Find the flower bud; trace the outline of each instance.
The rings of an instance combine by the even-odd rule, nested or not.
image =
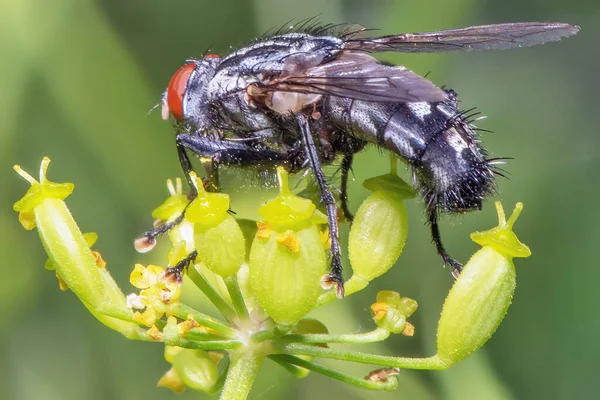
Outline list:
[[[46,263],[47,267],[54,269],[61,282],[61,286],[69,288],[102,323],[126,335],[138,328],[134,324],[103,315],[99,309],[105,308],[125,316],[133,315],[127,306],[125,297],[105,268],[98,268],[97,259],[90,249],[85,237],[79,229],[64,201],[72,192],[74,188],[73,183],[57,183],[49,181],[45,175],[51,159],[45,157],[41,163],[39,182],[17,165],[14,170],[31,184],[25,196],[14,204],[14,210],[19,212],[19,219],[27,230],[36,227],[50,261]]]
[[[528,257],[531,253],[528,247],[520,242],[511,229],[522,209],[522,203],[518,203],[510,219],[506,222],[501,202],[495,202],[499,218],[499,225],[489,231],[472,233],[470,238],[484,247],[475,253],[463,269],[453,286],[445,302],[438,327],[437,338],[438,356],[448,366],[465,358],[481,347],[493,334],[506,314],[516,286],[516,278],[513,257]]]
[[[400,333],[411,337],[414,333],[414,328],[407,320],[416,310],[418,305],[415,300],[405,297],[401,297],[399,293],[392,291],[380,291],[377,296],[376,301],[371,307],[373,319],[379,328],[384,329],[391,333],[398,334]]]
[[[258,213],[266,220],[260,224],[252,246],[249,259],[250,283],[252,291],[260,305],[275,322],[284,325],[292,325],[314,308],[321,292],[320,280],[327,270],[326,258],[319,231],[315,223],[323,220],[311,201],[290,194],[287,184],[287,175],[282,169],[278,169],[281,188],[279,196],[261,207]]]
[[[177,393],[181,393],[188,387],[194,390],[212,394],[218,379],[218,364],[222,356],[218,353],[183,348],[175,346],[165,346],[165,359],[172,364],[172,368],[164,374],[158,382],[158,386],[169,388]]]
[[[360,205],[353,221],[349,236],[349,257],[353,272],[353,278],[360,278],[367,282],[385,273],[395,264],[403,249],[407,234],[407,215],[403,200],[413,198],[415,194],[411,187],[395,174],[389,174],[365,180],[364,186],[374,192]]]
[[[203,350],[183,349],[174,356],[172,364],[175,371],[186,386],[194,390],[203,392],[210,393],[218,379],[218,373],[217,364],[214,359],[210,354]]]
[[[229,214],[229,196],[222,193],[210,193],[205,191],[201,180],[194,175],[193,179],[196,184],[198,195],[187,208],[186,219],[194,224],[194,237],[195,247],[198,252],[198,257],[211,271],[225,278],[236,274],[245,260],[246,250],[246,243],[241,229],[234,217]]]

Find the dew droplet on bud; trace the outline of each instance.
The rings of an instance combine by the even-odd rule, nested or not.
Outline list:
[[[147,236],[141,236],[134,241],[134,248],[140,253],[146,253],[150,251],[154,248],[156,244],[156,240]]]

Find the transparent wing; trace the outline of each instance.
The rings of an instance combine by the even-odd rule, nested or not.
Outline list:
[[[348,38],[343,45],[345,50],[360,50],[374,52],[397,52],[420,53],[435,52],[501,50],[519,47],[531,46],[561,39],[575,34],[580,30],[579,26],[562,23],[527,22],[477,26],[431,32],[395,35],[370,38]]]
[[[274,81],[263,87],[269,90],[312,94],[329,95],[367,101],[388,102],[439,102],[445,100],[446,96],[445,92],[426,79],[401,66],[394,67],[383,65],[372,57],[361,52],[348,52],[344,51],[336,59],[326,63],[308,68],[301,72],[297,70],[288,74],[284,74]]]

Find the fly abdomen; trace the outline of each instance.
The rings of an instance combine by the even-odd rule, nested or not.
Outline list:
[[[324,104],[333,124],[353,136],[388,149],[396,154],[412,167],[421,193],[429,209],[435,209],[442,212],[462,212],[480,208],[484,197],[493,191],[494,175],[489,165],[485,151],[479,144],[476,133],[457,108],[456,93],[448,91],[448,99],[440,103],[379,103],[330,97]]]

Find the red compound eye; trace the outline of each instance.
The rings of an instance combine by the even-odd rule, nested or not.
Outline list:
[[[187,63],[175,72],[170,81],[167,90],[167,103],[170,112],[176,120],[183,120],[183,98],[187,85],[190,76],[197,66],[193,63]]]

